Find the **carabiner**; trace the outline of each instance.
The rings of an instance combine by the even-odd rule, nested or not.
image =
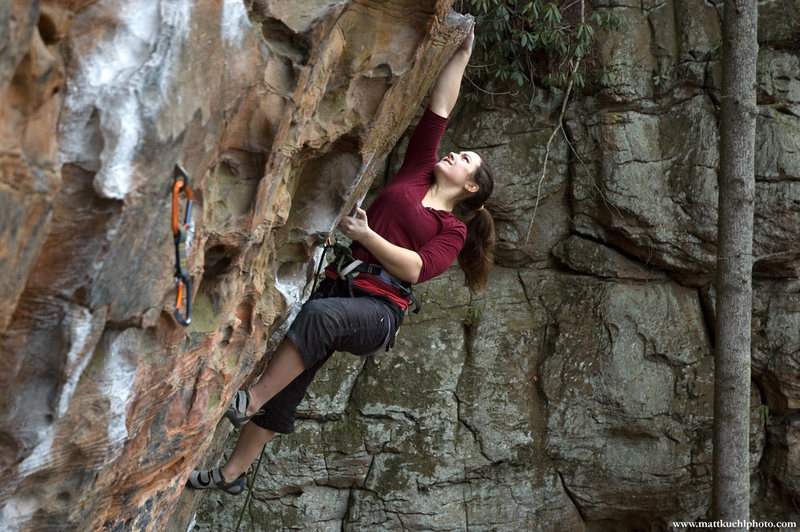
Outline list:
[[[184,326],[189,326],[191,322],[192,306],[191,294],[192,292],[192,279],[190,278],[183,280],[178,278],[176,282],[176,291],[177,293],[174,311],[174,316],[179,323]],[[182,291],[183,292],[184,287],[186,291],[186,316],[181,315],[181,309],[183,297]]]
[[[174,311],[175,318],[182,326],[188,326],[191,321],[191,311],[192,279],[188,271],[187,260],[190,250],[193,237],[194,227],[191,214],[193,203],[193,193],[185,182],[188,177],[185,171],[180,165],[175,165],[184,177],[176,180],[173,187],[172,200],[172,225],[175,247],[175,262],[176,268],[175,275],[177,283],[176,290],[176,301]],[[188,196],[183,224],[179,223],[178,215],[179,203],[179,195],[182,190]],[[186,313],[184,317],[181,313],[184,287],[186,291]]]

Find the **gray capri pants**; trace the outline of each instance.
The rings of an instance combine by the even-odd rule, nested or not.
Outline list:
[[[373,294],[355,287],[346,281],[326,278],[312,296],[303,306],[286,335],[294,344],[302,356],[306,369],[287,386],[261,407],[264,413],[253,417],[251,421],[263,428],[286,434],[293,432],[296,411],[316,373],[335,351],[344,351],[361,356],[371,355],[384,348],[388,350],[394,343],[394,338],[404,316],[404,310],[385,296]]]

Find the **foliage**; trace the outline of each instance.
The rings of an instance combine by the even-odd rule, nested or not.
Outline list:
[[[759,417],[761,421],[765,426],[770,424],[771,420],[768,405],[762,404],[758,406],[758,411]]]
[[[659,86],[663,83],[665,83],[671,80],[671,77],[667,74],[657,74],[653,76],[653,80],[654,86]]]
[[[580,88],[586,85],[585,77],[593,62],[585,60],[590,56],[597,30],[621,29],[625,20],[608,10],[584,10],[584,0],[554,0],[546,3],[541,0],[463,0],[457,6],[461,12],[471,12],[476,16],[475,45],[471,64],[472,72],[470,79],[479,89],[492,91],[502,87],[520,87],[534,82],[546,86],[565,87],[571,79],[573,86]],[[573,64],[578,59],[583,59],[583,67],[573,73]]]
[[[464,324],[466,328],[477,327],[477,326],[482,316],[482,312],[480,308],[472,304],[467,307],[466,317],[465,315]]]

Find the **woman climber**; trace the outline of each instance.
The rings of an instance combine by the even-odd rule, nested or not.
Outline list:
[[[428,280],[444,272],[457,259],[465,274],[465,284],[473,291],[484,288],[492,263],[495,237],[493,219],[483,205],[493,190],[493,179],[488,164],[475,152],[451,153],[437,162],[438,145],[458,96],[462,77],[471,54],[475,26],[441,72],[432,90],[428,106],[413,133],[401,168],[366,211],[358,209],[355,217],[345,216],[338,227],[353,243],[351,249],[358,276],[348,273],[348,267],[327,266],[325,280],[304,305],[258,381],[247,390],[238,390],[225,414],[234,425],[242,428],[234,450],[224,465],[210,470],[196,470],[189,477],[188,486],[197,489],[218,488],[232,494],[241,493],[246,486],[246,472],[263,447],[277,433],[293,433],[296,410],[317,371],[335,351],[346,351],[357,355],[366,356],[393,345],[396,332],[409,305],[408,286]]]

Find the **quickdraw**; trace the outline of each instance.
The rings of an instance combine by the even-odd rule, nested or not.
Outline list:
[[[322,268],[325,261],[328,250],[334,247],[331,238],[329,237],[324,245],[314,276],[311,293],[313,294],[316,290],[319,280],[320,282]]]
[[[347,275],[342,272],[344,266],[354,260],[350,247],[344,245],[336,242],[331,246],[334,253],[337,274],[343,277]]]
[[[180,165],[175,165],[182,177],[178,177],[173,185],[172,198],[172,228],[175,246],[175,256],[176,300],[174,310],[174,316],[181,325],[188,326],[191,322],[192,304],[191,300],[192,292],[192,279],[188,271],[187,258],[190,252],[194,229],[192,218],[193,193],[186,183],[188,176],[186,172]],[[179,221],[179,197],[181,190],[186,194],[187,201],[184,219],[182,225]],[[185,290],[186,310],[185,316],[181,314]]]

